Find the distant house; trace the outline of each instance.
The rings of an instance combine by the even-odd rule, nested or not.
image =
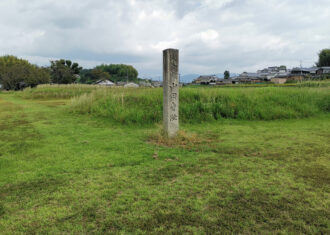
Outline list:
[[[279,71],[279,67],[275,66],[271,66],[273,67],[268,67],[268,72],[278,72]]]
[[[260,83],[266,81],[270,81],[274,83],[280,84],[284,83],[288,80],[292,80],[301,81],[306,78],[315,77],[319,77],[324,74],[330,74],[330,66],[324,67],[315,67],[305,68],[297,67],[292,69],[288,69],[284,64],[280,66],[274,66],[266,68],[259,70],[255,73],[245,72],[241,73],[238,77],[232,78],[232,82],[236,84],[239,83]],[[217,84],[221,85],[225,82],[218,81]]]
[[[239,82],[240,83],[259,83],[264,81],[266,79],[263,77],[259,75],[261,74],[255,73],[244,72],[238,76],[237,79]]]
[[[279,78],[275,77],[270,80],[272,83],[278,84],[282,84],[286,83],[287,79],[288,78]]]
[[[193,81],[194,84],[209,85],[215,85],[216,83],[219,79],[216,75],[212,75],[208,76],[201,76],[197,78]]]
[[[319,67],[318,69],[317,67],[316,74],[319,75],[326,74],[330,74],[330,67]]]
[[[142,82],[139,82],[139,86],[142,87],[152,87],[152,84],[148,82],[144,81],[140,81]]]
[[[239,84],[240,83],[237,76],[233,77],[230,78],[232,82],[232,84]]]
[[[249,77],[255,77],[257,78],[251,80],[260,80],[269,81],[274,78],[281,77],[288,77],[289,75],[289,73],[285,65],[281,65],[283,66],[273,66],[260,70],[257,71],[257,75],[256,75],[252,73],[251,72]]]
[[[126,88],[138,88],[139,86],[140,85],[130,82],[132,83],[129,83],[123,86]]]
[[[291,75],[306,75],[311,73],[311,69],[309,68],[293,68],[291,71]]]
[[[120,81],[115,84],[118,86],[124,86],[128,83],[126,82]]]
[[[114,86],[115,84],[109,80],[100,80],[96,82],[95,81],[95,85],[106,86]]]
[[[292,80],[301,81],[306,77],[321,75],[323,73],[323,69],[321,72],[320,68],[314,67],[310,67],[312,68],[293,68],[288,76],[288,80]]]
[[[257,73],[261,73],[268,74],[282,72],[286,72],[287,70],[286,66],[282,65],[283,66],[273,66],[260,70],[257,71]]]
[[[246,78],[257,79],[259,78],[259,74],[257,73],[244,72],[238,76],[240,77],[238,78]]]
[[[216,83],[216,85],[225,85],[236,84],[236,81],[232,79],[219,79]]]
[[[162,85],[163,84],[159,81],[152,81],[152,86],[155,87],[161,87]]]
[[[290,72],[280,72],[278,73],[273,77],[268,80],[271,80],[273,78],[288,78],[290,76]]]

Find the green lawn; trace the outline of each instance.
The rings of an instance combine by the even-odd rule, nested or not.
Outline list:
[[[182,126],[183,136],[166,147],[156,134],[160,132],[160,126],[127,126],[93,116],[68,113],[68,100],[27,100],[13,93],[0,93],[0,234],[82,234],[223,234],[233,233],[252,234],[279,234],[330,234],[330,113],[319,114],[311,118],[268,121],[250,121],[225,119],[199,124],[186,124]]]

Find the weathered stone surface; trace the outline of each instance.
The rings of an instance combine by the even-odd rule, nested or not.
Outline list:
[[[179,50],[173,49],[168,49],[163,51],[163,115],[164,129],[169,138],[176,136],[179,129]]]

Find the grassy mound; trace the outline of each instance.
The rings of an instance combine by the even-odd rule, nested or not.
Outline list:
[[[23,98],[30,99],[66,99],[71,98],[82,95],[83,94],[89,93],[97,89],[98,87],[99,86],[76,84],[71,84],[67,85],[40,85],[36,88],[28,88],[26,89],[22,92],[20,94]]]
[[[225,118],[245,120],[264,120],[287,119],[309,117],[318,114],[330,111],[330,88],[289,88],[267,87],[265,88],[229,88],[225,89],[211,88],[183,88],[180,92],[180,117],[181,121],[190,123],[217,120]],[[71,112],[83,114],[90,114],[111,119],[122,124],[149,124],[162,122],[162,89],[123,89],[117,88],[115,89],[96,89],[90,93],[86,93],[78,97],[73,98],[70,107]]]

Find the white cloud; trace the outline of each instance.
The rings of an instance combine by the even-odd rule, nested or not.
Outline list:
[[[101,63],[129,63],[135,65],[143,76],[161,74],[162,50],[169,47],[180,48],[181,73],[217,73],[228,69],[234,72],[248,70],[253,71],[263,66],[285,64],[296,67],[301,59],[304,66],[311,66],[316,60],[318,51],[325,47],[329,47],[330,29],[327,22],[330,22],[330,8],[327,0],[228,0],[87,0],[83,1],[73,0],[0,0],[0,54],[13,54],[25,57],[36,63],[47,64],[50,58],[70,58],[79,62],[84,66],[91,67]]]

